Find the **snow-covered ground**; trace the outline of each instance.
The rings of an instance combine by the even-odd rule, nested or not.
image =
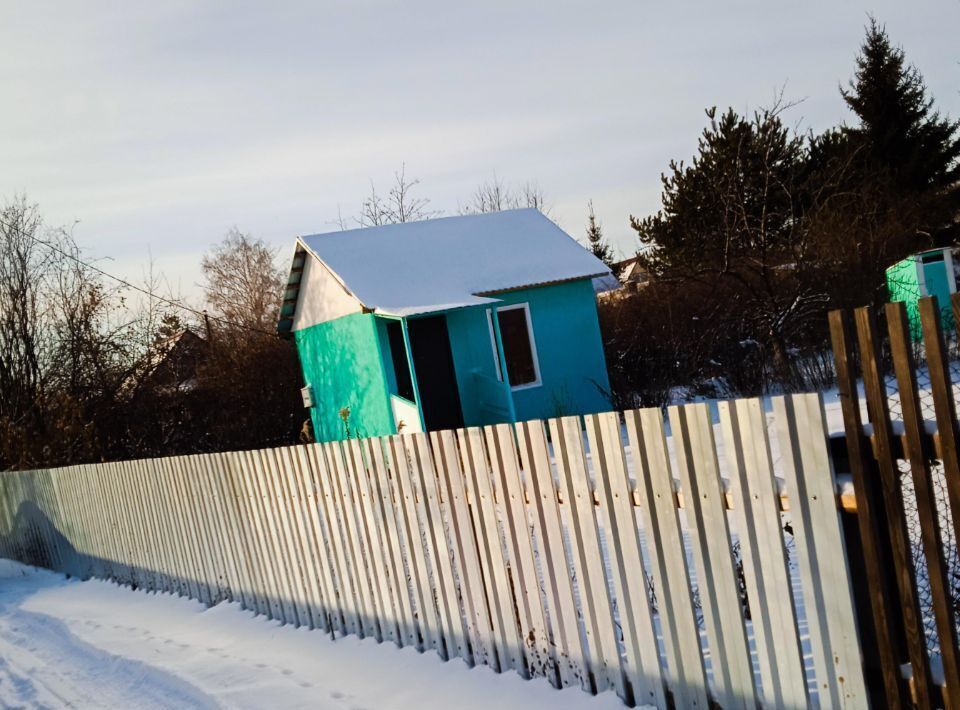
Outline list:
[[[470,668],[458,659],[445,663],[436,655],[350,637],[333,640],[322,632],[285,627],[226,602],[210,609],[185,598],[133,590],[107,582],[69,580],[59,574],[0,559],[0,707],[8,708],[298,708],[343,709],[440,708],[608,709],[624,707],[612,692],[593,697],[577,689],[554,690],[544,679],[524,680],[514,673],[496,674],[487,667]]]

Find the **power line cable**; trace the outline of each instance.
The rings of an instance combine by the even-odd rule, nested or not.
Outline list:
[[[17,231],[21,235],[45,247],[90,269],[103,276],[119,283],[124,286],[154,299],[189,312],[206,319],[210,319],[225,325],[243,329],[272,337],[277,337],[277,333],[268,331],[241,323],[237,323],[217,316],[210,315],[205,311],[198,310],[180,301],[161,296],[114,275],[68,252],[57,246],[0,219],[0,224],[8,229]]]

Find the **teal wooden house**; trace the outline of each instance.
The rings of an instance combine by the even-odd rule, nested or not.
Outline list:
[[[950,307],[950,296],[957,291],[952,249],[947,248],[937,248],[912,255],[889,267],[886,271],[887,288],[891,302],[905,302],[912,339],[916,341],[921,340],[921,328],[918,305],[918,300],[923,297],[936,296],[942,313],[941,323],[945,329],[953,329],[953,320]]]
[[[592,280],[610,274],[605,265],[536,209],[518,209],[298,237],[278,330],[294,337],[305,381],[304,394],[317,441],[454,428],[608,410],[609,386]]]

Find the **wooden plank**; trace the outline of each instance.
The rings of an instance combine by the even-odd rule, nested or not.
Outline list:
[[[454,578],[450,547],[444,525],[444,519],[436,472],[428,439],[425,433],[404,435],[409,449],[413,454],[413,461],[418,473],[418,486],[423,495],[424,525],[427,540],[431,553],[439,614],[443,628],[447,657],[469,658],[468,644]]]
[[[337,500],[340,507],[341,520],[344,524],[347,557],[359,606],[359,616],[361,623],[361,637],[379,637],[375,607],[372,597],[372,587],[361,541],[356,515],[357,504],[353,501],[353,492],[346,477],[343,446],[341,442],[332,442],[324,445],[331,468],[338,495]]]
[[[493,635],[497,656],[496,669],[502,672],[512,668],[522,675],[528,673],[507,571],[507,562],[501,542],[486,450],[484,446],[482,429],[471,427],[457,432],[466,475],[465,479],[476,534],[481,552],[481,561],[493,625]]]
[[[225,455],[221,453],[207,455],[203,461],[205,468],[205,474],[199,478],[208,502],[209,516],[212,522],[211,536],[224,577],[221,585],[223,594],[226,599],[244,605],[244,583],[242,577],[241,565],[237,557],[239,547],[230,526],[230,505],[225,496],[223,485]]]
[[[698,589],[708,635],[711,657],[717,660],[712,665],[717,701],[724,707],[756,707],[757,701],[756,692],[732,550],[732,544],[725,509],[723,487],[720,477],[710,411],[705,403],[669,407],[669,414],[676,455],[687,506],[686,513],[697,572]]]
[[[439,470],[442,492],[446,500],[445,512],[450,533],[453,539],[454,565],[458,572],[460,594],[463,600],[466,631],[470,645],[470,652],[465,660],[472,665],[495,665],[491,634],[492,623],[486,599],[481,564],[466,494],[466,489],[454,431],[431,432],[431,442]]]
[[[215,474],[213,481],[223,514],[223,527],[226,537],[225,544],[230,550],[231,561],[236,587],[233,591],[234,597],[244,608],[259,613],[260,603],[257,597],[257,584],[254,579],[252,555],[246,535],[246,526],[242,516],[235,483],[235,465],[233,453],[220,453],[214,459]]]
[[[871,455],[869,442],[863,433],[853,346],[853,330],[849,314],[839,309],[829,313],[829,322],[846,442],[856,499],[857,522],[864,553],[863,560],[865,566],[876,651],[880,664],[886,702],[893,708],[903,707],[911,702],[901,675],[896,649],[894,621],[899,614],[894,598],[898,591],[889,587],[887,574],[881,563],[890,550],[887,532],[879,521],[885,516],[880,479],[875,473],[876,464]]]
[[[624,664],[632,696],[628,701],[638,705],[652,704],[658,707],[665,707],[664,682],[652,613],[645,580],[642,555],[621,433],[619,413],[608,412],[587,416],[586,421],[595,484],[600,496],[600,505],[617,601],[617,608],[626,654]]]
[[[737,501],[733,508],[737,523],[744,576],[747,589],[763,691],[763,702],[771,707],[804,707],[810,704],[785,546],[779,500],[762,401],[754,398],[718,403],[730,482]]]
[[[169,468],[170,460],[165,458],[154,459],[156,470],[154,478],[155,484],[155,500],[160,507],[160,514],[165,523],[170,547],[169,553],[171,558],[172,568],[171,572],[177,593],[183,596],[193,596],[190,578],[186,571],[183,548],[183,538],[179,531],[175,497],[171,493],[172,488],[170,483],[172,475]]]
[[[347,443],[350,483],[357,495],[360,527],[363,543],[368,561],[374,571],[372,582],[378,625],[378,639],[397,642],[396,612],[390,596],[389,571],[384,554],[385,543],[382,539],[378,525],[368,469],[369,462],[365,460],[360,443],[357,439],[352,439]]]
[[[640,500],[641,516],[644,528],[667,657],[667,667],[665,674],[675,707],[708,708],[707,680],[690,583],[684,544],[662,416],[660,409],[650,408],[625,413],[629,441]]]
[[[535,420],[517,424],[517,432],[521,450],[521,459],[531,493],[531,505],[534,509],[533,522],[537,540],[541,542],[540,548],[543,582],[551,613],[552,642],[556,648],[556,656],[561,684],[565,687],[578,686],[589,692],[592,686],[589,672],[588,647],[580,632],[577,607],[571,574],[567,560],[563,536],[563,525],[543,421]]]
[[[273,450],[278,483],[288,522],[288,544],[291,548],[293,560],[300,573],[300,585],[298,589],[310,628],[324,628],[326,624],[322,598],[319,588],[318,571],[315,567],[308,525],[304,517],[303,496],[298,479],[299,471],[295,465],[290,446]]]
[[[344,524],[340,522],[336,491],[333,481],[333,476],[326,452],[322,444],[310,445],[310,449],[314,462],[314,469],[317,473],[322,496],[324,520],[326,525],[328,547],[332,552],[335,565],[335,576],[339,603],[342,615],[342,632],[360,635],[362,626],[359,606],[348,566],[346,544],[343,538]]]
[[[99,515],[100,527],[100,533],[97,552],[98,562],[98,576],[107,580],[120,578],[119,572],[120,564],[115,546],[115,527],[112,514],[106,502],[104,490],[104,484],[101,477],[102,464],[92,464],[88,469],[90,499],[92,507]],[[14,483],[18,483],[18,478],[14,477]]]
[[[243,454],[239,452],[231,452],[228,456],[229,474],[226,480],[236,505],[238,521],[238,532],[243,540],[244,550],[252,586],[252,595],[256,612],[268,616],[273,616],[271,605],[274,601],[257,528],[257,522],[252,499],[248,492]]]
[[[206,460],[209,454],[192,455],[187,461],[189,474],[186,481],[195,504],[194,526],[197,530],[199,543],[205,557],[204,576],[211,592],[211,604],[216,604],[227,598],[226,590],[227,586],[225,565],[214,532],[214,519],[210,496],[205,480],[209,474],[206,465]]]
[[[283,623],[293,615],[287,593],[280,580],[282,569],[270,535],[271,522],[267,515],[264,499],[265,495],[259,481],[261,464],[253,451],[240,452],[246,497],[253,515],[255,535],[266,580],[269,599],[269,616]]]
[[[920,298],[919,310],[923,332],[924,344],[935,412],[940,449],[950,509],[952,513],[954,539],[960,542],[960,435],[958,427],[953,385],[941,325],[940,311],[936,297]],[[960,314],[960,297],[956,293],[952,298],[956,313]]]
[[[369,474],[370,490],[374,505],[374,510],[383,546],[383,553],[391,603],[395,616],[388,623],[398,646],[417,646],[417,635],[413,614],[413,608],[407,583],[404,559],[395,511],[395,505],[389,480],[390,476],[383,454],[384,441],[378,437],[362,441],[370,468]]]
[[[591,646],[591,667],[597,692],[613,688],[619,697],[626,700],[625,678],[621,667],[612,607],[606,580],[597,524],[594,512],[593,493],[587,471],[580,417],[572,416],[549,421],[561,490],[570,507],[569,539],[572,549],[580,600],[581,611],[587,636],[593,638],[595,645]]]
[[[130,502],[126,492],[124,482],[126,462],[104,464],[107,488],[107,495],[110,506],[114,513],[114,518],[117,526],[114,532],[114,538],[119,554],[119,559],[126,569],[125,583],[135,587],[142,586],[146,580],[141,580],[136,562],[136,549],[129,517]],[[21,475],[25,483],[27,477],[33,475],[25,473]]]
[[[131,461],[126,464],[125,481],[127,494],[129,498],[127,507],[132,517],[132,522],[138,556],[137,562],[142,584],[146,589],[153,591],[160,589],[162,585],[160,574],[160,560],[155,545],[155,529],[148,510],[149,502],[143,497],[142,461]]]
[[[521,637],[524,641],[528,671],[531,675],[546,676],[555,686],[559,686],[558,664],[547,639],[547,619],[538,578],[527,508],[526,493],[521,476],[513,427],[507,423],[484,428],[493,468],[498,474],[497,481],[498,501],[512,564],[515,594],[520,602],[521,618]]]
[[[827,426],[820,394],[777,396],[773,401],[783,468],[787,486],[791,493],[792,526],[821,706],[847,707],[867,704],[849,569],[835,495],[835,479],[827,445]]]
[[[946,686],[947,707],[960,707],[960,661],[956,621],[954,613],[950,575],[947,567],[937,508],[936,491],[933,484],[930,460],[932,453],[927,451],[924,443],[925,427],[921,411],[914,364],[910,349],[912,345],[908,327],[906,308],[902,302],[886,304],[886,313],[895,373],[897,379],[906,440],[906,451],[914,484],[923,553],[926,559],[930,595],[941,648],[941,656]]]
[[[314,486],[310,468],[310,461],[304,446],[296,446],[287,448],[293,473],[291,480],[294,487],[296,498],[299,502],[299,512],[302,517],[304,534],[304,552],[308,561],[308,573],[313,577],[312,581],[315,607],[314,612],[314,619],[324,631],[333,632],[334,628],[332,619],[337,607],[335,592],[330,577],[329,568],[331,563],[327,556],[323,537],[319,512],[319,492]]]
[[[270,450],[260,450],[253,453],[258,460],[258,481],[261,487],[268,525],[268,532],[272,545],[273,553],[278,563],[278,570],[282,592],[290,613],[283,618],[285,622],[297,626],[309,626],[311,621],[302,572],[293,548],[287,505],[278,479],[280,475]]]
[[[388,444],[386,451],[388,465],[395,475],[404,535],[406,540],[406,551],[412,574],[412,585],[416,607],[418,625],[421,637],[421,651],[430,648],[442,653],[442,641],[439,620],[433,597],[417,512],[415,497],[416,495],[409,470],[409,460],[402,440],[397,436],[392,436],[387,440]]]
[[[194,501],[188,490],[186,483],[185,456],[177,456],[172,458],[170,462],[173,485],[173,494],[176,498],[179,511],[180,535],[183,540],[186,553],[187,569],[193,587],[196,591],[196,598],[205,604],[210,604],[212,597],[211,591],[204,574],[204,559],[199,545],[194,507]]]
[[[311,464],[310,471],[317,501],[317,511],[328,565],[327,569],[333,593],[331,612],[335,638],[337,633],[341,634],[356,633],[359,623],[359,617],[356,612],[356,604],[352,595],[352,589],[346,581],[345,561],[336,514],[332,507],[333,495],[324,452],[320,444],[312,444],[305,447]]]
[[[917,591],[913,576],[914,569],[904,510],[899,472],[893,446],[893,435],[890,421],[887,389],[880,363],[880,350],[875,317],[870,307],[861,307],[855,312],[865,391],[871,420],[882,489],[882,497],[886,510],[891,544],[900,599],[900,608],[913,675],[917,703],[923,707],[932,705],[935,689],[930,669]]]

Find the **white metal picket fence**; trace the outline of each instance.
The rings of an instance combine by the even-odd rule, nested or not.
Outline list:
[[[545,676],[558,686],[578,686],[591,693],[612,689],[629,704],[706,708],[711,700],[723,707],[866,707],[867,700],[821,399],[816,394],[775,398],[771,430],[760,399],[720,403],[718,423],[705,403],[671,408],[667,425],[659,410],[639,410],[480,428],[254,451],[174,457],[0,474],[0,554],[73,574],[195,597],[211,605],[227,599],[283,622],[409,646],[527,676]]]

